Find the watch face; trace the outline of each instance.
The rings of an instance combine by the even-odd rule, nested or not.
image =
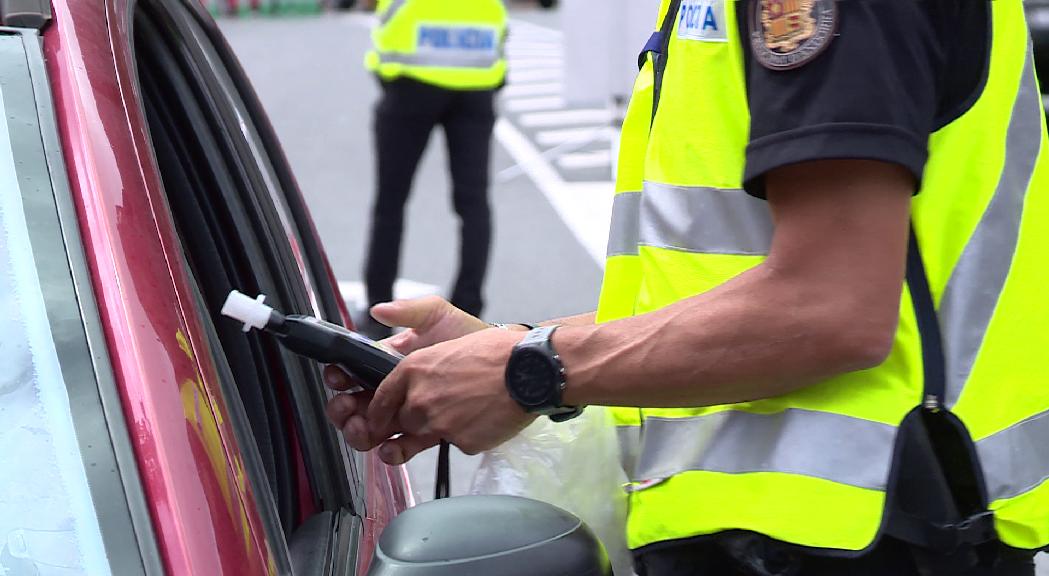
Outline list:
[[[551,399],[551,394],[556,384],[557,373],[555,368],[547,358],[541,353],[528,350],[521,350],[515,357],[509,371],[509,382],[511,391],[518,402],[527,406],[534,406],[539,407],[548,404]]]

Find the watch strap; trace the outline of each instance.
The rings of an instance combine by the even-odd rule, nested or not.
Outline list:
[[[516,347],[521,347],[541,345],[546,348],[556,356],[556,354],[550,341],[554,332],[560,327],[556,325],[538,327],[530,330],[522,341],[518,343]]]

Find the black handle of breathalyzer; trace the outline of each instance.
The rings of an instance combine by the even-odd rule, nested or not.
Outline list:
[[[310,316],[298,315],[285,315],[264,304],[265,296],[253,299],[237,291],[232,291],[222,309],[222,314],[244,323],[246,332],[256,328],[276,337],[282,346],[293,352],[321,363],[337,365],[350,374],[367,390],[375,390],[396,367],[403,356],[387,350],[374,341],[340,326],[326,322]],[[438,500],[450,496],[450,445],[442,440],[439,450],[435,496]]]
[[[307,316],[285,316],[282,320],[275,318],[270,322],[276,326],[271,331],[285,347],[294,352],[322,363],[337,365],[356,379],[365,389],[374,390],[397,365],[403,357],[385,350],[377,343],[345,328]]]

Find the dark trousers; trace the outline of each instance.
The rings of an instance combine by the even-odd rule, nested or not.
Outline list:
[[[416,171],[435,125],[443,127],[447,143],[454,209],[461,221],[458,275],[450,299],[453,304],[471,314],[479,316],[483,308],[482,289],[488,266],[492,229],[488,197],[491,140],[495,121],[494,91],[452,91],[406,79],[383,83],[383,96],[376,110],[374,125],[377,154],[377,188],[365,274],[369,305],[389,301],[393,299],[393,285],[398,273],[403,232],[405,205],[410,195]]]
[[[1033,553],[1009,550],[992,543],[990,553],[980,554],[981,558],[974,567],[960,568],[953,561],[942,564],[927,554],[917,553],[908,545],[891,537],[884,537],[870,553],[855,559],[828,558],[802,555],[774,549],[764,549],[755,554],[742,554],[740,549],[712,539],[658,549],[637,556],[638,576],[912,576],[1035,576]]]

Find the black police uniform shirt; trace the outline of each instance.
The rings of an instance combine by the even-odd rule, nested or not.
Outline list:
[[[808,161],[836,159],[858,159],[882,161],[902,166],[912,174],[919,194],[931,134],[960,117],[978,99],[985,83],[990,59],[990,0],[743,0],[737,3],[737,17],[744,49],[751,128],[743,186],[752,195],[764,197],[764,176],[777,168]],[[980,500],[965,449],[950,451],[956,456],[941,464],[936,452],[965,444],[951,428],[909,417],[901,426],[889,502],[889,518],[899,512],[947,521],[972,513]],[[804,9],[812,29],[803,42],[783,42],[768,30],[769,14],[761,10],[776,10],[781,17],[784,8]],[[952,487],[960,503],[951,497]]]
[[[750,142],[747,148],[744,187],[753,195],[764,197],[763,176],[776,168],[805,161],[833,159],[869,159],[898,164],[912,173],[919,187],[928,155],[927,144],[931,134],[961,116],[980,96],[989,63],[990,27],[988,0],[744,0],[737,3],[737,20],[744,46],[751,124]],[[799,42],[785,20],[776,28],[775,18],[803,19],[810,28]]]

